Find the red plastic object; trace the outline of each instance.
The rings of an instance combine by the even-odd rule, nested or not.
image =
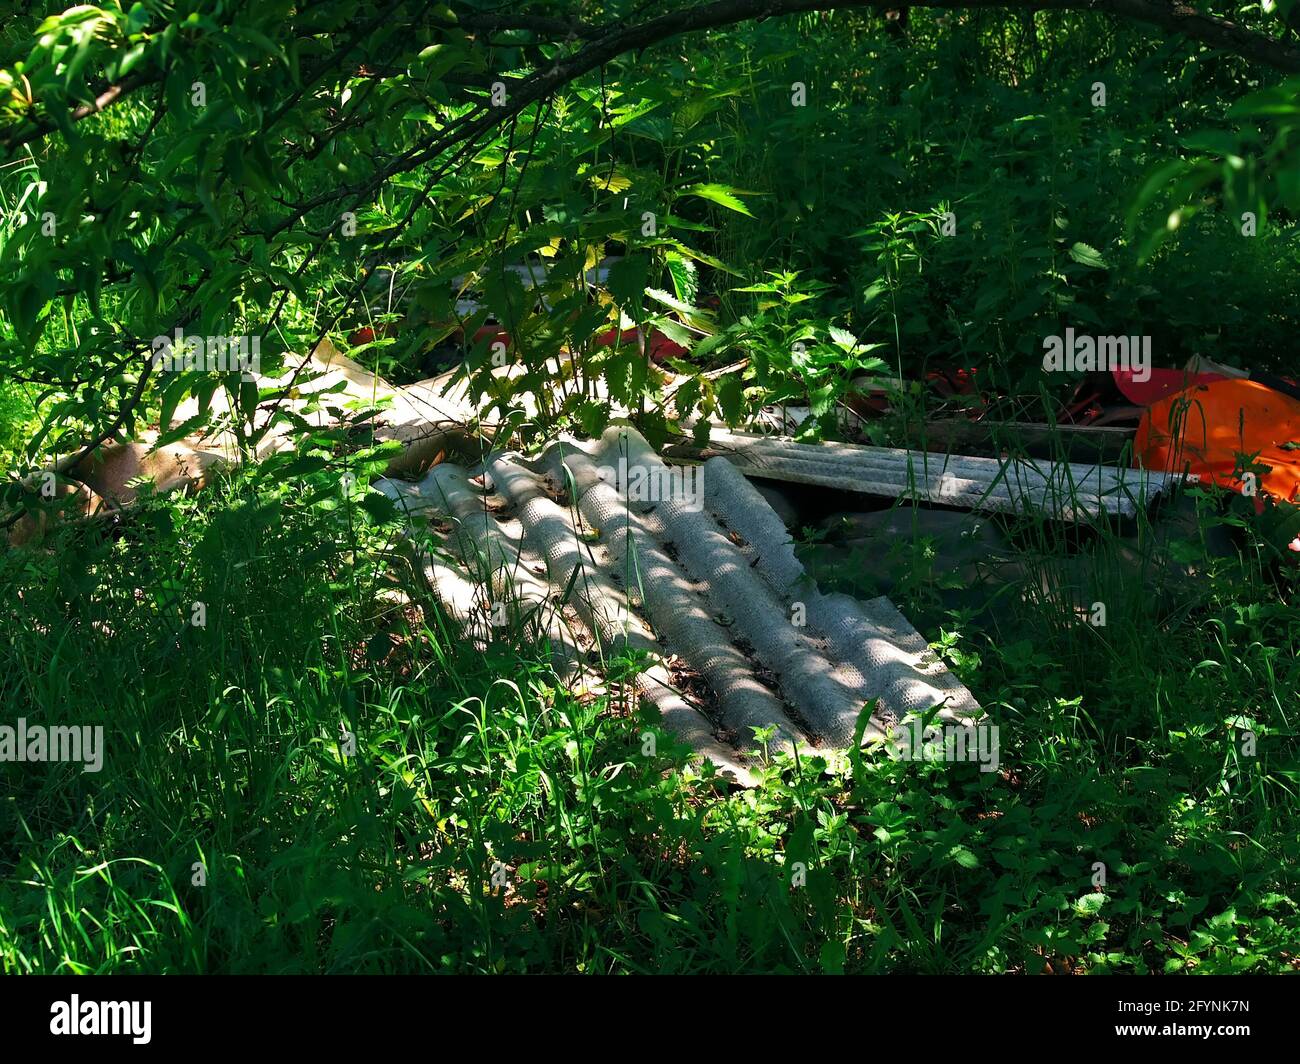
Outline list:
[[[1176,393],[1195,386],[1225,379],[1224,375],[1211,372],[1189,373],[1181,369],[1150,368],[1148,380],[1140,381],[1135,380],[1133,370],[1113,369],[1112,376],[1116,385],[1124,396],[1137,406],[1148,407]]]
[[[687,349],[668,338],[659,331],[651,329],[649,343],[649,352],[651,360],[657,364],[669,359],[678,358],[688,354]],[[597,347],[614,345],[617,331],[612,328],[596,337],[594,342]],[[638,343],[638,329],[632,328],[623,331],[618,341],[620,345],[634,345]]]

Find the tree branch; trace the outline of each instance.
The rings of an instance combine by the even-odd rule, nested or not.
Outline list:
[[[910,6],[955,10],[974,9],[1090,11],[1156,26],[1288,73],[1300,72],[1300,46],[1246,28],[1221,17],[1202,13],[1187,2],[1167,0],[923,0]],[[712,3],[674,11],[631,27],[570,27],[574,36],[593,41],[594,46],[615,48],[611,54],[647,46],[680,34],[720,28],[754,19],[827,10],[897,9],[900,0],[718,0]],[[493,29],[534,28],[537,20],[514,14],[494,17]],[[550,32],[560,32],[565,24],[542,19]],[[477,17],[466,14],[461,24],[468,25]]]
[[[93,102],[79,105],[69,113],[69,120],[74,123],[96,114],[141,88],[161,81],[163,77],[161,69],[124,78],[121,82],[111,85],[98,94]],[[40,117],[0,137],[0,155],[10,157],[16,149],[26,144],[43,138],[60,128],[58,123],[47,117]]]

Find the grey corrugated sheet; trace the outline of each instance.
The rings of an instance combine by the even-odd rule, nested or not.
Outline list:
[[[1180,476],[1132,468],[1016,459],[997,459],[835,443],[803,444],[784,438],[732,432],[715,427],[710,430],[709,448],[748,475],[877,495],[998,512],[1037,512],[1056,519],[1073,520],[1105,514],[1130,517],[1181,480]]]
[[[613,483],[607,472],[622,459],[631,466],[666,474],[667,467],[634,430],[614,428],[596,443],[556,445],[538,464],[498,453],[485,462],[482,481],[455,465],[438,466],[419,484],[382,480],[378,487],[406,507],[414,521],[435,517],[437,549],[424,568],[434,590],[479,639],[484,636],[483,619],[508,585],[557,648],[556,662],[577,674],[594,646],[628,645],[650,656],[639,683],[642,695],[658,707],[667,727],[724,770],[749,784],[756,729],[774,727],[769,749],[817,748],[829,752],[849,745],[864,705],[878,699],[866,735],[878,739],[902,716],[940,706],[941,719],[972,724],[983,714],[974,697],[929,651],[926,641],[885,598],[862,603],[843,595],[824,595],[808,580],[780,521],[746,479],[721,460],[705,465],[700,497],[635,501]],[[672,685],[668,657],[677,656],[710,690],[709,706],[696,708]]]

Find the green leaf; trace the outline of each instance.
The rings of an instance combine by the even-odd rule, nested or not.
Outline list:
[[[947,856],[962,868],[971,869],[979,868],[980,863],[979,858],[970,849],[963,845],[956,845],[949,852]]]
[[[845,352],[855,351],[859,346],[858,338],[846,330],[837,326],[831,326],[828,331],[833,342]]]
[[[388,496],[376,491],[371,491],[361,500],[360,507],[379,524],[385,524],[396,520],[399,515],[396,505]]]
[[[201,413],[160,434],[153,443],[153,451],[184,439],[205,426],[209,416],[205,413]]]
[[[368,663],[373,664],[381,662],[393,650],[393,643],[388,631],[379,631],[374,634],[367,643],[366,655]]]
[[[644,291],[648,297],[660,303],[685,316],[695,316],[704,314],[701,310],[659,288],[649,288]]]
[[[678,252],[672,250],[666,257],[666,267],[671,277],[678,299],[687,304],[694,304],[698,293],[697,269],[694,263]]]
[[[824,974],[831,975],[843,975],[846,956],[846,950],[843,942],[837,939],[823,943],[819,952],[819,962]]]
[[[1069,254],[1073,260],[1087,267],[1097,269],[1105,269],[1109,267],[1099,252],[1088,244],[1077,241],[1070,250]]]
[[[820,418],[826,415],[834,408],[838,395],[838,390],[833,381],[818,387],[809,390],[809,400],[810,408],[814,417]]]
[[[19,286],[11,301],[11,305],[15,328],[24,342],[32,346],[40,336],[40,316],[46,304],[46,300],[39,286],[33,282]]]
[[[161,410],[159,418],[159,425],[165,432],[171,423],[173,415],[180,401],[189,389],[192,381],[185,376],[178,376],[169,383],[163,392],[161,400]]]
[[[263,463],[262,470],[272,481],[282,481],[305,476],[326,468],[328,461],[323,455],[304,455],[290,460],[282,464],[275,461],[276,456]]]
[[[657,317],[653,319],[653,325],[669,339],[685,348],[690,349],[694,343],[694,335],[679,323],[671,319],[663,317]]]
[[[735,425],[739,422],[744,406],[743,384],[739,372],[725,377],[717,384],[716,393],[719,408],[727,425]]]
[[[708,266],[734,277],[742,277],[740,271],[730,266],[719,258],[689,247],[677,241],[668,240],[667,243],[685,257]]]
[[[616,303],[625,309],[639,309],[643,303],[649,271],[649,257],[643,254],[634,253],[626,256],[611,266],[607,276],[606,287]]]
[[[746,216],[753,217],[751,212],[739,197],[741,191],[726,185],[715,183],[700,183],[681,190],[680,196],[692,196],[704,199]]]

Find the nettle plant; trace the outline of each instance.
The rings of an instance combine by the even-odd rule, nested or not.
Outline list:
[[[689,382],[682,390],[697,389],[703,409],[715,412],[731,426],[747,421],[764,405],[807,407],[811,415],[798,426],[799,438],[836,434],[836,413],[847,392],[861,379],[877,376],[888,367],[884,361],[870,353],[884,344],[863,342],[840,324],[809,311],[809,305],[820,306],[829,287],[825,282],[802,278],[798,271],[777,271],[768,273],[768,280],[731,289],[755,297],[755,308],[695,347],[697,357],[713,353],[745,355],[744,372],[725,375],[715,388],[707,382]]]
[[[695,363],[680,357],[717,333],[716,312],[705,304],[707,278],[734,275],[737,271],[697,245],[713,228],[708,217],[714,208],[749,216],[742,191],[704,179],[714,148],[702,124],[719,105],[718,92],[656,78],[613,87],[578,88],[555,98],[543,125],[520,130],[532,145],[528,153],[508,157],[511,216],[485,258],[483,246],[472,241],[449,262],[464,262],[469,270],[454,295],[473,290],[482,297],[453,328],[474,337],[457,375],[468,379],[470,397],[488,410],[513,421],[526,438],[564,426],[597,435],[609,420],[612,402],[637,413],[647,429],[667,432],[662,369],[695,374]],[[674,408],[680,417],[708,404],[707,393],[678,390]],[[444,322],[433,331],[446,335],[446,304],[431,311]],[[433,281],[445,302],[446,265]],[[416,347],[430,338],[415,336]],[[534,407],[526,421],[525,403]]]

